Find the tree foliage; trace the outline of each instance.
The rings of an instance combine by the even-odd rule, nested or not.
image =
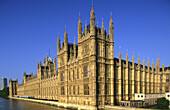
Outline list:
[[[9,87],[7,87],[2,90],[0,90],[0,97],[7,98],[8,98],[9,94]]]
[[[157,99],[157,108],[162,109],[168,109],[169,104],[169,100],[168,100],[164,97],[162,98]]]

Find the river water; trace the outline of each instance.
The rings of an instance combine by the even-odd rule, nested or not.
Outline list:
[[[36,103],[25,101],[19,100],[9,99],[5,99],[0,97],[0,110],[68,110],[70,109],[59,108],[55,106],[46,105],[42,104]]]

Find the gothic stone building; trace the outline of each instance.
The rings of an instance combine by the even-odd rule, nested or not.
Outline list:
[[[114,58],[114,29],[113,25],[112,16],[111,16],[109,24],[109,35],[107,34],[102,20],[102,27],[100,28],[95,26],[95,13],[92,6],[90,21],[89,26],[85,25],[84,34],[82,31],[82,25],[81,20],[79,15],[78,28],[78,44],[77,46],[74,39],[74,44],[68,43],[68,39],[66,29],[64,35],[64,43],[60,44],[60,39],[58,36],[57,45],[57,56],[58,70],[56,70],[56,57],[53,62],[50,57],[43,60],[43,66],[40,61],[37,65],[37,74],[33,76],[33,74],[27,75],[24,73],[23,83],[18,85],[15,81],[10,80],[9,86],[10,98],[14,95],[20,95],[33,96],[36,98],[40,99],[57,100],[58,102],[70,104],[85,105],[102,108],[105,105],[115,105],[120,103],[120,101],[127,100],[134,100],[134,93],[164,93],[170,91],[170,85],[169,81],[170,75],[170,67],[164,68],[164,63],[160,69],[160,62],[159,57],[156,64],[154,68],[153,61],[150,68],[149,60],[146,66],[145,64],[145,60],[143,60],[143,65],[140,64],[140,58],[138,58],[138,63],[134,63],[134,55],[132,58],[132,62],[129,62],[128,55],[127,53],[126,57],[126,61],[121,59],[121,52],[119,52],[119,58]]]

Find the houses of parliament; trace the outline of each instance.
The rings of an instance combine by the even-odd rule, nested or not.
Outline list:
[[[114,58],[114,28],[113,23],[112,16],[110,17],[109,26],[109,33],[105,32],[103,20],[101,28],[96,26],[95,17],[95,13],[92,4],[92,8],[90,14],[90,25],[85,24],[84,32],[82,32],[82,24],[80,16],[78,22],[78,44],[75,43],[75,39],[73,44],[68,42],[68,38],[66,28],[64,35],[64,42],[60,44],[60,39],[58,35],[57,44],[57,63],[55,56],[53,60],[48,56],[41,61],[37,63],[37,74],[33,75],[33,73],[27,74],[24,71],[23,78],[23,83],[19,84],[17,79],[15,80],[9,79],[9,97],[13,97],[14,95],[27,96],[32,96],[37,99],[41,99],[54,100],[58,101],[59,103],[74,104],[86,106],[91,106],[101,108],[106,105],[118,105],[122,101],[129,101],[134,100],[134,94],[137,93],[149,94],[156,93],[161,93],[170,92],[170,67],[164,67],[164,64],[160,66],[160,61],[159,56],[155,65],[147,60],[145,66],[145,60],[141,61],[139,57],[137,63],[134,62],[135,59],[134,56],[130,59],[127,52],[126,56],[126,60],[122,60],[121,55],[121,50],[119,53],[119,58]],[[56,69],[56,62],[58,66],[58,69]],[[128,60],[132,59],[132,63]]]

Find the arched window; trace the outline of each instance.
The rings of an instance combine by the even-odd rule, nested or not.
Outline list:
[[[73,81],[75,79],[74,70],[73,71]]]
[[[77,70],[77,79],[79,79],[79,67]]]
[[[64,73],[63,71],[62,77],[62,81],[64,81]]]
[[[100,44],[98,44],[98,56],[100,56]]]

